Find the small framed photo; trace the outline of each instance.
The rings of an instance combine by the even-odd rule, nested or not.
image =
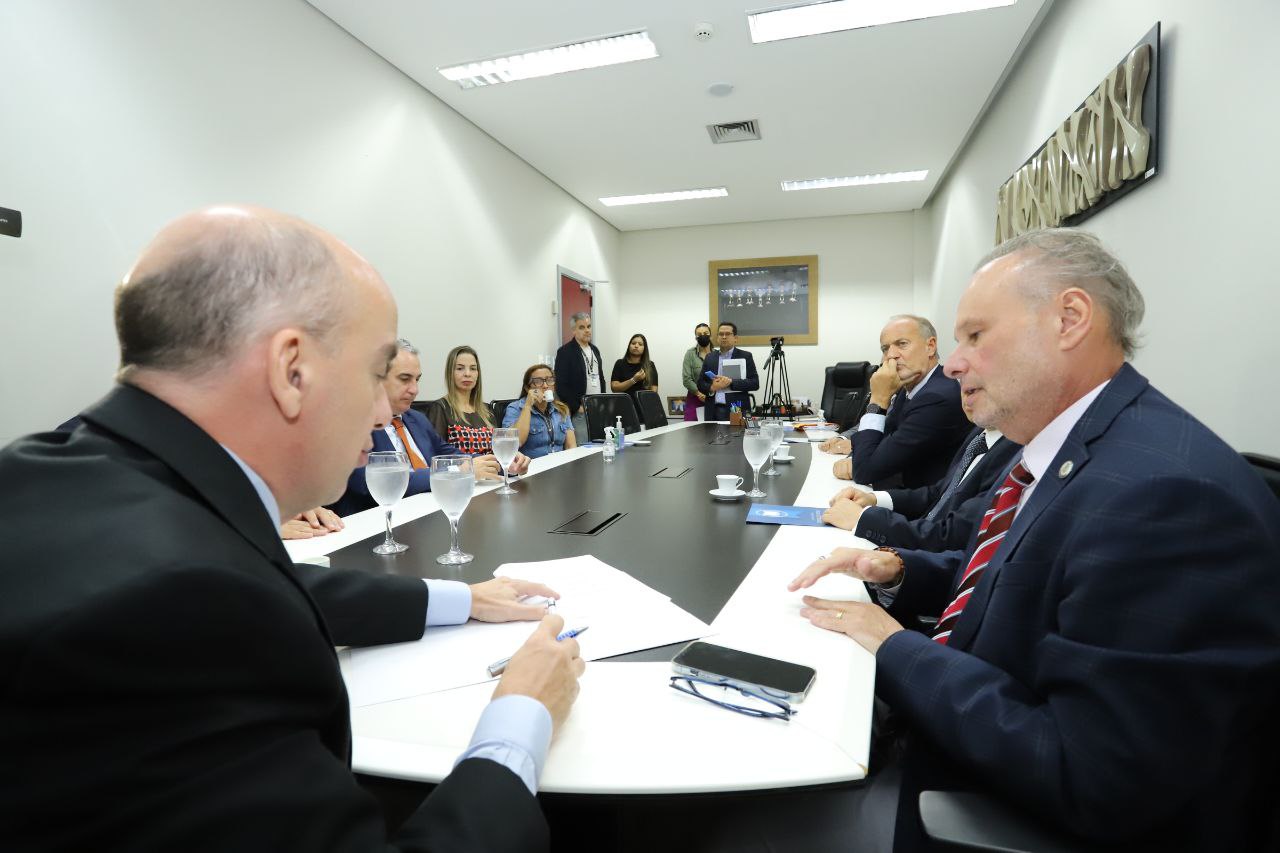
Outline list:
[[[667,396],[668,408],[668,415],[674,417],[683,417],[684,411],[685,397],[681,396]]]

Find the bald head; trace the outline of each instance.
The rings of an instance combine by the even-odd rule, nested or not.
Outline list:
[[[116,290],[116,320],[121,349],[121,378],[171,405],[265,479],[285,517],[338,498],[352,469],[364,464],[373,424],[389,420],[388,400],[381,383],[395,351],[397,311],[389,289],[372,267],[342,242],[306,222],[272,211],[247,207],[214,207],[183,216],[161,230]]]
[[[352,306],[343,289],[352,277],[377,279],[377,273],[343,243],[302,220],[262,208],[219,206],[188,214],[167,225],[146,248],[115,291],[115,319],[121,351],[121,379],[141,368],[197,376],[221,367],[256,337],[282,325],[294,325],[326,342]]]

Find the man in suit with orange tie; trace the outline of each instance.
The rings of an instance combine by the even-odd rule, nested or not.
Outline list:
[[[457,455],[463,452],[442,438],[423,414],[412,409],[412,404],[417,397],[422,373],[419,351],[406,339],[397,339],[397,353],[383,382],[390,404],[392,416],[390,422],[372,431],[374,451],[400,451],[406,453],[412,470],[406,492],[408,496],[430,491],[430,460],[436,455]],[[351,472],[346,491],[340,500],[332,506],[333,510],[343,516],[376,506],[367,486],[364,466]],[[473,458],[473,468],[476,479],[502,480],[501,467],[492,453]],[[510,472],[518,476],[528,470],[529,458],[518,453]]]

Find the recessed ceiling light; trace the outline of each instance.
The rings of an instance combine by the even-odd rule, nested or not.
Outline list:
[[[657,49],[645,30],[641,30],[538,50],[436,69],[446,78],[456,82],[464,89],[532,78],[658,57]]]
[[[1013,5],[1017,0],[822,0],[822,2],[809,3],[747,14],[753,44],[811,35],[868,27]]]
[[[840,187],[860,186],[902,182],[923,181],[927,176],[928,170],[876,174],[851,177],[828,178],[788,181],[781,182],[782,190],[787,191],[793,191]]]
[[[725,187],[687,190],[649,194],[603,197],[598,200],[606,206],[616,206],[719,197],[726,197],[728,193]]]

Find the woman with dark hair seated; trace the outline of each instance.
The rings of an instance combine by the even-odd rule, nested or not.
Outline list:
[[[520,451],[531,458],[538,458],[552,452],[575,448],[577,444],[568,407],[555,397],[555,378],[552,368],[545,364],[535,364],[526,370],[522,381],[523,397],[507,406],[503,422],[503,427],[513,427],[517,430],[520,443]]]

